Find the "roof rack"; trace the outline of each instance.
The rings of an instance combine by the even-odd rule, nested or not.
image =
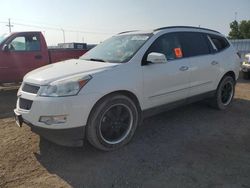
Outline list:
[[[170,26],[168,27],[164,27],[156,29],[153,31],[157,31],[165,29],[180,28],[185,28],[196,29],[200,29],[210,31],[215,32],[220,34],[220,32],[213,30],[205,28],[190,26]]]
[[[131,30],[129,31],[125,31],[117,34],[123,34],[133,32],[140,31],[138,30]]]

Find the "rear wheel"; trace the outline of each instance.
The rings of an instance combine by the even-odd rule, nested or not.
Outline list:
[[[218,87],[215,95],[211,102],[212,106],[220,110],[223,110],[227,108],[231,103],[233,99],[235,91],[235,80],[230,76],[225,76],[221,81]]]
[[[133,136],[137,126],[139,122],[140,117],[138,108],[133,101],[129,98],[125,96],[121,95],[111,95],[106,97],[99,102],[95,106],[91,113],[88,123],[87,128],[87,138],[92,145],[97,148],[101,150],[108,151],[117,149],[123,146],[129,142]]]

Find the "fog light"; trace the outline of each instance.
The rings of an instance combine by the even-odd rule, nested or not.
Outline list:
[[[41,122],[47,124],[47,125],[56,124],[66,123],[67,119],[67,116],[65,115],[60,115],[56,116],[41,116],[39,120],[39,122]]]

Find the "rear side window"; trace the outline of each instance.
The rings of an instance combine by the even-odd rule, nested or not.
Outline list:
[[[209,35],[210,38],[216,48],[215,50],[219,52],[227,48],[228,46],[229,48],[229,44],[228,42],[225,38],[218,36],[213,35]]]
[[[190,57],[194,56],[205,55],[210,53],[210,49],[208,43],[208,39],[205,38],[204,34],[196,32],[183,32],[178,34],[180,39],[183,51],[184,57]]]

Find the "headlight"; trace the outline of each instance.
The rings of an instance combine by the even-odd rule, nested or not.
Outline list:
[[[41,96],[48,97],[60,97],[77,95],[81,89],[92,77],[89,75],[90,76],[81,77],[83,76],[72,77],[65,79],[60,80],[53,82],[46,86],[42,86],[39,91],[39,95]]]

